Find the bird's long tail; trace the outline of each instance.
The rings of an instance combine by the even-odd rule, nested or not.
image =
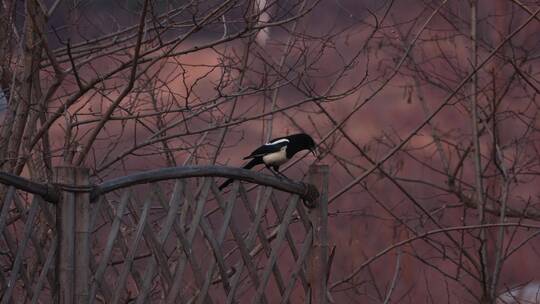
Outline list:
[[[250,169],[259,164],[262,163],[262,159],[258,158],[252,158],[247,164],[242,167],[245,169]],[[219,190],[221,190],[226,187],[234,181],[234,179],[227,179],[224,183],[219,186]]]

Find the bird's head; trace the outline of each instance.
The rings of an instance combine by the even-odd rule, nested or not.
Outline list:
[[[317,157],[316,152],[316,146],[315,142],[311,136],[307,134],[303,133],[298,133],[300,134],[296,134],[288,136],[287,137],[291,143],[294,143],[295,149],[294,153],[304,150],[310,150],[313,154],[316,158]]]

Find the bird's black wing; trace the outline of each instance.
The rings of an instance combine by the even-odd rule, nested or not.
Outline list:
[[[280,151],[283,147],[288,145],[289,141],[290,140],[284,139],[276,139],[271,142],[261,146],[252,152],[249,156],[243,158],[246,159],[260,157],[261,157],[268,154]]]

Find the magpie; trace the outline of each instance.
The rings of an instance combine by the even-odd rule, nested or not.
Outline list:
[[[316,146],[312,137],[304,133],[300,133],[283,137],[279,137],[272,140],[256,149],[249,155],[243,158],[246,159],[252,159],[242,167],[245,169],[250,169],[259,164],[264,164],[273,174],[278,175],[278,174],[286,178],[279,170],[279,167],[288,161],[297,153],[303,150],[310,150],[316,157],[315,150]],[[233,182],[233,179],[229,179],[219,186],[220,191],[221,190]]]

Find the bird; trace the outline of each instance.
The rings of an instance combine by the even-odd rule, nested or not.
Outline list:
[[[284,164],[289,160],[297,153],[304,150],[310,150],[316,157],[316,143],[310,135],[303,133],[299,133],[283,137],[280,137],[273,139],[256,149],[247,156],[243,158],[244,160],[251,159],[248,163],[243,166],[244,169],[250,169],[259,164],[263,164],[275,175],[288,178],[279,171],[279,167]],[[224,183],[219,186],[219,190],[223,189],[233,182],[233,179],[227,179]]]

